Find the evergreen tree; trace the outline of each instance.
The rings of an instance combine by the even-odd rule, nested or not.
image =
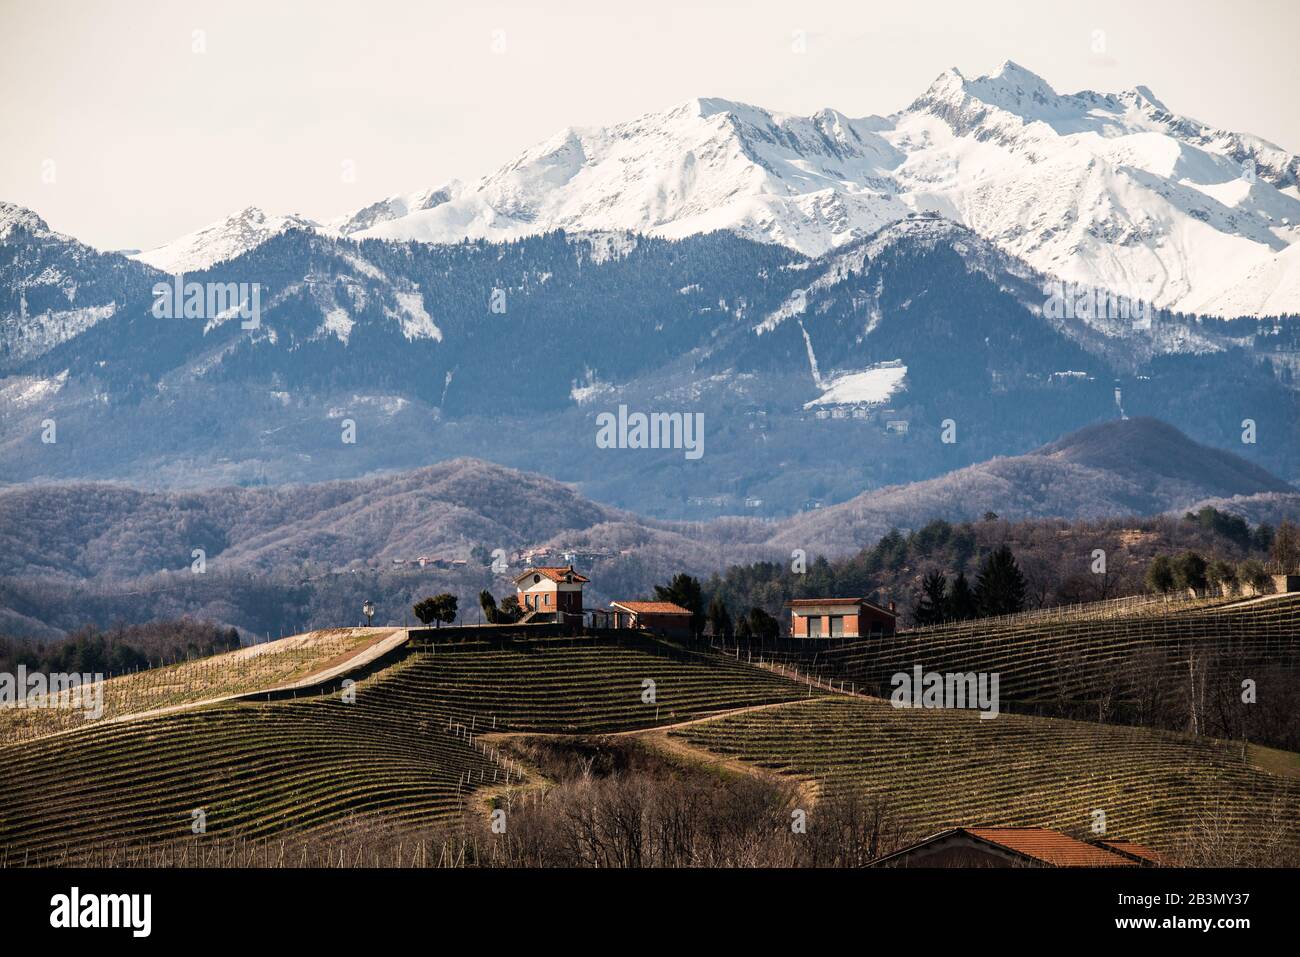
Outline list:
[[[458,601],[455,595],[447,593],[442,593],[436,596],[427,597],[416,603],[413,607],[413,611],[418,619],[425,625],[436,622],[439,628],[442,622],[450,623],[454,621],[456,617]]]
[[[1244,586],[1249,586],[1257,594],[1267,594],[1273,591],[1273,584],[1272,579],[1263,563],[1256,559],[1247,559],[1240,563],[1237,569],[1237,577],[1240,584]]]
[[[489,590],[480,591],[479,600],[482,609],[485,621],[490,624],[497,624],[498,608],[494,597]]]
[[[917,626],[936,624],[946,619],[948,609],[947,580],[944,574],[936,570],[928,573],[923,578],[919,595],[914,605],[913,618]]]
[[[497,622],[508,624],[517,622],[524,615],[517,595],[513,594],[503,599],[497,610]]]
[[[1274,533],[1272,526],[1262,523],[1253,531],[1251,539],[1251,544],[1254,549],[1266,553],[1271,549]]]
[[[1200,595],[1208,588],[1207,571],[1207,562],[1199,553],[1190,550],[1184,552],[1175,558],[1172,563],[1172,569],[1176,588],[1190,590]]]
[[[437,605],[434,598],[430,596],[423,599],[415,603],[412,608],[414,614],[419,621],[426,626],[433,623],[437,616]]]
[[[726,638],[732,636],[732,622],[725,604],[716,594],[710,602],[706,614],[706,620],[713,636]]]
[[[1148,566],[1145,576],[1146,585],[1154,592],[1166,595],[1175,588],[1175,578],[1172,563],[1167,555],[1156,555]]]
[[[1010,547],[1004,544],[992,551],[983,562],[977,576],[975,595],[980,614],[986,618],[1017,613],[1025,609],[1027,585]]]
[[[704,612],[701,583],[697,579],[685,573],[676,574],[667,586],[655,585],[655,592],[657,600],[675,603],[692,613],[691,635],[697,637],[702,633],[704,621]]]
[[[1206,574],[1208,582],[1212,587],[1217,588],[1222,595],[1236,595],[1239,585],[1236,569],[1232,564],[1222,559],[1215,559],[1209,563]]]
[[[763,641],[777,639],[780,634],[780,627],[777,620],[761,608],[755,607],[750,610],[748,618],[748,625],[753,637]]]
[[[964,572],[960,572],[954,582],[949,595],[945,615],[948,620],[955,621],[963,621],[972,619],[977,617],[979,613],[977,599]]]

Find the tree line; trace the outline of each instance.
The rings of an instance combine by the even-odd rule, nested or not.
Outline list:
[[[236,650],[242,645],[238,629],[203,621],[181,619],[100,629],[87,624],[59,641],[39,643],[31,639],[0,636],[0,672],[13,673],[21,665],[31,672],[77,674],[118,674]]]
[[[1267,548],[1268,562],[1252,557],[1234,563],[1222,557],[1206,557],[1196,550],[1189,549],[1177,554],[1156,554],[1148,564],[1144,579],[1146,585],[1151,591],[1165,595],[1176,592],[1188,592],[1200,595],[1212,594],[1235,595],[1248,590],[1255,594],[1265,594],[1274,591],[1273,574],[1293,574],[1300,570],[1300,532],[1294,524],[1284,519],[1275,531],[1266,525],[1261,525],[1252,533],[1248,528],[1246,533],[1256,547]],[[1205,523],[1216,523],[1222,514],[1205,515],[1216,511],[1206,507],[1198,516],[1188,512],[1187,519]]]

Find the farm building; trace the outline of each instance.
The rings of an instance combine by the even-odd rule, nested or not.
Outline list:
[[[1159,866],[1165,862],[1161,855],[1147,847],[1131,842],[1119,841],[1087,843],[1052,829],[1040,827],[971,827],[950,829],[873,862],[872,866],[891,867],[1125,867]]]
[[[1097,846],[1133,859],[1145,866],[1170,866],[1171,862],[1166,856],[1144,845],[1128,841],[1119,841],[1100,840],[1092,842]]]
[[[617,628],[644,629],[672,637],[687,638],[691,637],[692,614],[689,610],[671,602],[661,601],[615,601],[611,603],[610,615],[612,627]]]
[[[520,606],[534,621],[551,617],[560,622],[565,615],[583,616],[583,585],[590,580],[577,572],[572,565],[559,567],[546,566],[527,569],[514,578]]]
[[[791,636],[798,638],[839,638],[878,637],[895,634],[896,626],[896,614],[894,602],[890,601],[888,607],[883,607],[863,598],[791,599],[784,604],[791,612]]]

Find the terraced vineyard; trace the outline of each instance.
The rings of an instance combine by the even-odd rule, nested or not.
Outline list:
[[[215,838],[327,831],[352,816],[384,812],[387,821],[423,826],[457,816],[471,789],[520,781],[520,770],[476,738],[485,729],[600,732],[662,724],[719,710],[801,698],[811,691],[770,673],[654,642],[544,641],[411,647],[403,659],[359,680],[352,704],[344,700],[342,685],[310,698],[219,705],[100,725],[0,748],[0,861],[33,863],[81,853],[94,844],[161,842],[188,837],[195,809],[205,811],[207,834]],[[657,704],[643,702],[645,678],[654,681]]]
[[[185,661],[103,680],[103,712],[100,721],[271,688],[303,680],[351,657],[367,646],[394,633],[392,628],[341,628],[311,632],[192,661]],[[8,705],[0,708],[0,744],[20,742],[56,732],[88,726],[88,717],[79,708],[23,707]]]
[[[432,707],[437,714],[486,730],[585,733],[623,731],[686,720],[716,711],[793,700],[822,692],[795,683],[784,677],[718,656],[687,651],[655,641],[542,641],[490,645],[482,643],[428,646],[418,650],[393,670],[392,679],[374,692],[389,699],[393,708]],[[646,680],[653,681],[653,701],[646,701]]]
[[[776,708],[721,717],[669,732],[692,745],[816,783],[822,795],[849,793],[880,800],[921,832],[959,825],[1039,825],[1086,833],[1095,810],[1105,811],[1108,833],[1167,849],[1175,848],[1189,829],[1208,823],[1241,836],[1276,835],[1290,847],[1300,849],[1300,778],[1270,773],[1249,763],[1240,745],[1166,732],[1006,714],[985,721],[972,711],[896,709],[884,701],[836,696]]]
[[[1199,665],[1225,664],[1242,674],[1255,667],[1300,671],[1300,594],[1260,602],[1230,603],[1222,599],[1166,605],[1158,601],[1127,608],[1116,603],[1078,609],[1069,614],[1029,614],[993,620],[979,620],[908,632],[882,639],[862,640],[786,656],[825,678],[845,679],[869,693],[888,694],[892,675],[920,665],[929,672],[999,672],[1001,699],[1009,705],[1057,701],[1078,702],[1108,697],[1123,700],[1151,697],[1162,699],[1184,692],[1191,658]]]
[[[425,714],[406,715],[371,706],[360,693],[355,704],[346,704],[337,697],[262,705],[223,706],[110,725],[2,750],[7,773],[0,789],[0,852],[12,865],[89,852],[95,842],[164,842],[189,837],[196,809],[206,814],[206,834],[256,836],[324,828],[356,814],[384,811],[398,818],[428,822],[456,814],[467,789],[505,778],[507,769]]]

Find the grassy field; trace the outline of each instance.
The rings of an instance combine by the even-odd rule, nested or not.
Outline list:
[[[1159,731],[1007,714],[985,721],[972,711],[898,709],[881,700],[834,696],[773,709],[721,717],[670,732],[671,736],[724,757],[735,758],[815,784],[821,796],[850,792],[880,801],[920,829],[934,831],[957,825],[1041,825],[1087,834],[1096,810],[1105,811],[1108,833],[1166,848],[1175,847],[1194,829],[1208,824],[1241,835],[1273,834],[1286,826],[1290,846],[1300,847],[1300,780],[1259,766],[1259,756],[1241,745]]]

